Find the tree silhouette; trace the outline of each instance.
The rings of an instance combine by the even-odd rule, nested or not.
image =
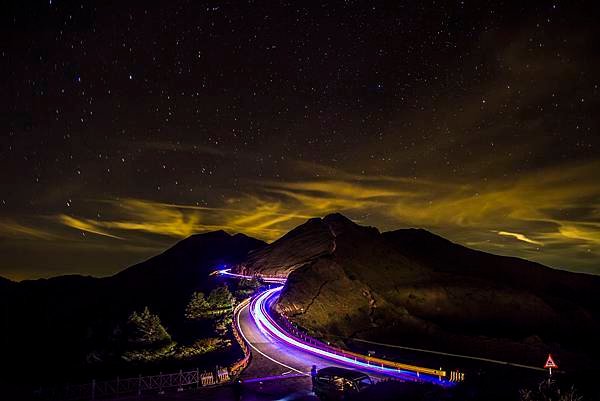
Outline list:
[[[185,316],[187,319],[196,320],[201,319],[207,317],[211,309],[210,305],[202,292],[194,292],[186,308],[185,312]]]
[[[162,345],[171,342],[171,337],[161,323],[159,316],[151,313],[147,306],[141,313],[133,312],[130,316],[127,322],[127,342],[134,347],[147,348]]]
[[[223,285],[212,290],[208,298],[208,302],[213,309],[220,309],[231,308],[234,302],[234,298],[226,285]]]

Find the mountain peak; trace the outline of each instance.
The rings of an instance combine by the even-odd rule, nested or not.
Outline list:
[[[440,245],[447,245],[451,244],[451,241],[432,232],[422,228],[407,228],[403,229],[399,229],[385,232],[382,234],[387,238],[397,242],[401,241],[410,244],[415,243],[427,243],[429,244],[434,243]]]
[[[198,233],[190,235],[187,239],[189,238],[208,237],[230,237],[231,235],[222,229],[202,233]]]
[[[235,268],[238,272],[254,274],[265,271],[271,274],[286,274],[297,268],[330,253],[334,248],[334,240],[337,229],[331,226],[354,224],[350,220],[339,214],[327,216],[323,219],[318,217],[309,219],[269,245],[251,252],[246,260]]]
[[[327,225],[330,231],[335,237],[343,233],[352,233],[351,235],[365,236],[379,235],[379,231],[377,228],[370,226],[363,226],[356,223],[347,217],[340,213],[333,213],[324,217],[322,221]]]
[[[334,221],[341,222],[350,223],[354,225],[355,223],[350,219],[344,215],[338,212],[337,212],[326,215],[323,219],[323,220],[327,222],[330,221]]]

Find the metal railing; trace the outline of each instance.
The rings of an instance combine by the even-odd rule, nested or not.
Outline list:
[[[394,369],[411,371],[417,374],[415,381],[419,381],[419,374],[425,374],[432,376],[437,376],[439,379],[446,378],[451,381],[464,381],[464,373],[456,372],[449,372],[443,369],[434,369],[418,366],[387,360],[368,355],[368,356],[339,348],[315,339],[292,323],[287,316],[274,309],[271,311],[274,319],[277,324],[290,335],[301,341],[309,344],[317,348],[356,360],[371,364],[375,367],[381,366],[382,368],[386,366]]]
[[[141,396],[145,393],[152,392],[161,394],[168,389],[175,389],[180,392],[185,389],[196,388],[220,384],[230,381],[229,368],[218,368],[213,372],[200,372],[199,369],[189,371],[173,373],[134,377],[122,379],[118,378],[112,380],[102,381],[93,380],[89,383],[66,386],[63,392],[52,394],[40,394],[41,399],[72,401],[114,398],[127,395],[134,395]]]
[[[230,367],[230,371],[233,376],[237,375],[244,369],[245,369],[250,362],[251,354],[250,348],[249,346],[241,335],[240,330],[237,326],[236,316],[242,308],[249,304],[251,298],[247,298],[236,306],[234,310],[232,322],[232,331],[235,338],[244,353],[244,357]]]

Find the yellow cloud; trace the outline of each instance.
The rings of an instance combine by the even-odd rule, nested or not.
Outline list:
[[[12,220],[5,220],[0,222],[0,237],[4,237],[18,239],[37,239],[50,240],[59,238],[58,236],[47,231],[34,227],[28,225],[24,225],[19,223]]]
[[[309,217],[295,212],[282,211],[278,203],[259,199],[254,197],[246,197],[241,200],[234,200],[232,204],[240,204],[239,208],[234,207],[226,208],[220,207],[214,208],[185,205],[161,203],[138,199],[106,200],[101,202],[111,205],[111,213],[117,217],[105,220],[86,219],[63,215],[55,216],[56,220],[62,224],[70,227],[104,236],[122,239],[126,237],[128,232],[139,232],[180,238],[184,238],[193,234],[222,229],[232,232],[241,232],[268,240],[273,240],[284,234],[287,227],[295,223],[285,224],[294,219],[296,224]]]
[[[328,194],[335,194],[337,198],[366,199],[381,197],[397,196],[402,193],[396,189],[364,185],[363,183],[354,183],[350,181],[344,181],[325,180],[321,181],[311,181],[293,182],[279,183],[279,187],[294,191],[295,190],[313,192]],[[405,196],[410,193],[404,192]]]
[[[566,238],[585,241],[591,243],[600,244],[600,228],[597,226],[587,226],[583,224],[577,225],[568,224],[560,226],[558,231],[560,235]]]
[[[62,214],[57,216],[58,220],[63,224],[69,227],[79,230],[92,233],[99,235],[119,239],[123,239],[120,237],[112,234],[100,228],[103,226],[96,221],[87,219],[79,219],[66,215]]]
[[[504,231],[497,231],[497,234],[504,236],[507,236],[516,238],[517,240],[532,244],[543,246],[543,243],[533,240],[529,238],[523,234]]]
[[[227,198],[215,207],[156,202],[140,199],[104,200],[110,207],[106,214],[114,217],[102,221],[61,215],[57,218],[63,225],[115,238],[127,238],[128,233],[149,233],[181,238],[197,233],[221,229],[234,233],[241,232],[268,241],[274,240],[310,217],[321,216],[333,212],[341,212],[383,229],[392,229],[404,226],[418,226],[432,229],[463,243],[476,244],[478,248],[485,250],[502,249],[504,253],[532,257],[526,244],[544,245],[544,252],[532,256],[542,261],[567,260],[567,254],[576,255],[584,242],[588,248],[600,245],[600,210],[591,200],[600,198],[600,188],[595,181],[596,171],[600,171],[600,162],[575,166],[562,166],[529,173],[513,179],[489,179],[484,186],[446,180],[439,183],[433,181],[372,176],[359,179],[351,174],[336,174],[337,179],[325,178],[287,182],[253,182],[251,191],[234,198]],[[496,235],[515,238],[515,244],[508,247],[496,240]],[[577,210],[584,210],[585,214],[578,215]]]

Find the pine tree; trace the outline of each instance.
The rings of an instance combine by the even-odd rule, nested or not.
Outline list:
[[[171,337],[161,323],[159,316],[151,313],[147,306],[141,313],[133,312],[130,316],[127,322],[127,339],[128,343],[134,346],[144,348],[152,347],[165,344],[171,342]]]
[[[196,320],[204,318],[207,316],[211,309],[211,307],[202,292],[194,292],[186,308],[185,312],[185,316],[187,319]]]

